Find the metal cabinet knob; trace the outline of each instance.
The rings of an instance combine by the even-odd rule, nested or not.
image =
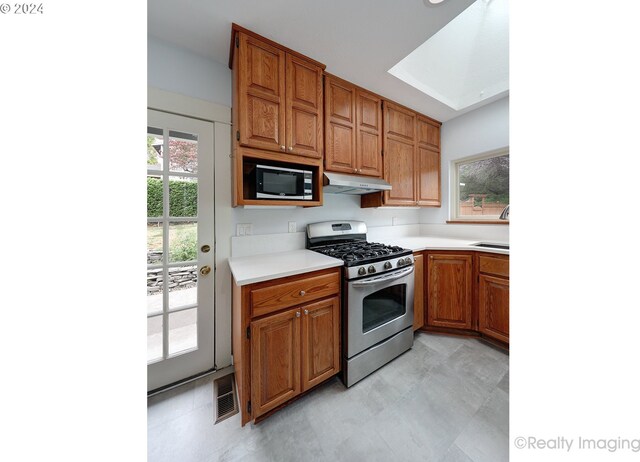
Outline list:
[[[300,296],[303,296],[307,293],[303,290],[301,290],[299,293]]]
[[[203,266],[200,270],[200,274],[204,276],[208,275],[211,271],[211,267],[207,265],[205,266]]]
[[[298,317],[298,319],[301,315],[299,311],[297,312],[296,313],[296,317]]]
[[[284,151],[286,148],[283,144],[282,146],[281,144],[280,149]]]
[[[358,170],[354,168],[353,170],[355,174],[356,173],[357,173]]]
[[[305,316],[306,315],[310,314],[309,313],[309,312],[306,308],[304,311]]]
[[[290,146],[288,149],[289,152],[293,151],[293,147]]]

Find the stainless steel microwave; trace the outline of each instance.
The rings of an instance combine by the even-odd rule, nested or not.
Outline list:
[[[313,176],[311,171],[263,165],[256,165],[255,170],[256,199],[263,199],[304,200],[312,200],[313,196]]]

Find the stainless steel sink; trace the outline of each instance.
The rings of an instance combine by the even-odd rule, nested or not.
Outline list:
[[[507,244],[485,243],[487,242],[477,242],[479,243],[470,244],[473,246],[487,248],[501,249],[505,250],[509,250],[509,245]]]

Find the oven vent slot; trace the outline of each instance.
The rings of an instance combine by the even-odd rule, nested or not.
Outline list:
[[[230,374],[214,380],[214,395],[216,398],[216,419],[215,424],[238,413],[238,408],[235,390],[235,385],[234,374]]]

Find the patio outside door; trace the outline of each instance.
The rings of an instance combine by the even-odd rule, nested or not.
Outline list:
[[[213,123],[148,109],[147,150],[147,336],[148,390],[153,390],[210,369],[214,367],[214,145],[214,128]]]

